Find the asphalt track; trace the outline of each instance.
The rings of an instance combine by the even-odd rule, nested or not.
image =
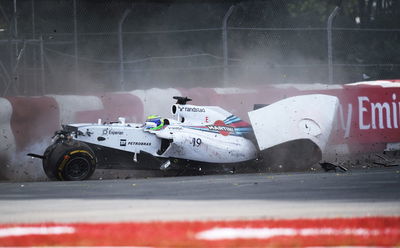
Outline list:
[[[203,176],[150,178],[119,180],[95,180],[75,182],[40,182],[14,183],[4,182],[0,183],[0,223],[75,222],[138,221],[171,220],[217,220],[240,219],[281,218],[353,217],[360,216],[400,216],[400,168],[392,168],[357,170],[351,172],[339,173],[312,172],[308,173],[285,173],[277,174],[265,173]]]

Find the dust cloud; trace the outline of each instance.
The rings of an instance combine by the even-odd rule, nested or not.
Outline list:
[[[140,2],[132,5],[125,0],[107,4],[91,3],[83,1],[78,12],[78,21],[79,33],[77,46],[78,54],[78,71],[75,67],[74,48],[71,44],[73,37],[70,16],[48,21],[53,23],[50,28],[44,25],[43,30],[49,33],[45,35],[46,83],[46,93],[63,94],[95,94],[104,92],[156,88],[164,88],[223,87],[223,56],[222,23],[224,15],[233,4],[235,7],[228,21],[227,37],[229,82],[228,86],[239,87],[251,87],[259,85],[289,83],[325,83],[327,79],[326,52],[326,34],[325,30],[315,31],[288,31],[279,29],[297,27],[288,13],[282,12],[275,13],[273,9],[280,10],[284,4],[280,7],[274,3],[258,1],[252,2],[203,2],[199,1],[181,2]],[[118,24],[127,8],[131,10],[123,23],[122,45],[124,66],[122,79],[120,72],[118,33]],[[338,70],[338,77],[342,83],[351,78],[344,70]],[[279,28],[276,30],[244,30],[234,29],[242,27]],[[107,21],[102,17],[108,12]]]
[[[44,32],[45,60],[46,75],[44,84],[45,94],[64,94],[93,95],[109,92],[156,88],[222,87],[223,83],[222,20],[232,3],[224,2],[202,1],[185,3],[173,2],[164,3],[160,2],[141,3],[131,5],[130,1],[117,1],[109,6],[102,6],[97,2],[92,5],[87,1],[82,1],[78,14],[78,72],[75,66],[71,16],[65,16],[53,23],[52,16],[44,16],[43,27],[37,29]],[[325,35],[324,31],[307,32],[267,31],[259,32],[228,29],[229,82],[228,87],[255,87],[259,85],[289,83],[325,83],[327,78]],[[47,141],[41,141],[15,154],[6,162],[0,163],[5,168],[0,170],[0,177],[15,180],[46,180],[41,164],[41,160],[27,157],[26,153],[31,152],[41,154],[49,144],[49,137],[43,137]],[[271,23],[264,23],[267,11],[272,11],[267,2],[260,1],[255,3],[238,3],[228,22],[228,27],[253,26],[268,27]],[[117,24],[126,8],[133,8],[123,25],[124,79],[121,78],[118,50]],[[27,89],[34,95],[40,95],[41,90]],[[286,18],[282,16],[274,19],[274,23]],[[346,72],[342,72],[343,82],[347,77]],[[95,177],[102,178],[108,177],[103,173]],[[282,157],[291,156],[284,150]],[[44,8],[43,2],[37,8],[40,16],[40,6]],[[27,56],[35,50],[27,50]],[[90,7],[100,11],[89,11]],[[183,32],[173,30],[192,30]],[[251,21],[258,18],[259,22]],[[37,71],[36,78],[41,74]],[[104,18],[105,12],[109,18]],[[195,29],[205,29],[200,32]]]
[[[10,155],[9,157],[3,157],[0,161],[0,180],[21,181],[41,181],[48,180],[43,170],[42,164],[42,160],[40,159],[29,157],[26,155],[29,153],[43,154],[44,150],[50,145],[50,138],[47,138],[32,145],[23,150]]]

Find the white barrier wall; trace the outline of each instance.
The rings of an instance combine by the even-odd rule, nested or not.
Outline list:
[[[167,89],[158,89],[154,89],[146,90],[136,90],[129,92],[134,96],[138,97],[143,103],[143,108],[144,116],[157,115],[167,117],[171,116],[171,110],[170,107],[172,102],[173,104],[175,100],[171,100],[173,96],[179,96],[182,94],[176,89],[171,88]]]
[[[320,84],[300,85],[267,85],[249,89],[229,88],[154,89],[125,92],[107,93],[95,96],[55,95],[36,97],[16,97],[0,98],[0,180],[5,170],[10,169],[10,158],[15,158],[27,151],[41,154],[55,131],[60,129],[62,124],[74,122],[97,122],[98,117],[105,121],[115,121],[119,117],[126,117],[127,122],[143,122],[147,115],[156,114],[166,117],[171,117],[171,105],[175,103],[172,96],[186,96],[193,99],[193,105],[212,105],[219,106],[247,121],[247,112],[252,110],[254,104],[269,104],[293,96],[311,94],[324,94],[336,96],[340,101],[338,120],[331,147],[337,147],[334,152],[354,153],[369,151],[382,151],[388,146],[392,147],[400,143],[400,80],[363,82],[346,85],[324,85]]]
[[[16,150],[16,145],[13,133],[11,127],[11,123],[12,107],[10,103],[7,99],[1,98],[0,99],[0,161],[4,161],[10,159],[13,154],[15,154]]]
[[[60,123],[69,123],[75,121],[76,117],[76,113],[84,111],[90,111],[101,110],[104,108],[102,102],[100,98],[96,96],[83,96],[69,95],[65,96],[55,95],[50,95],[50,97],[54,98],[57,102],[60,114]]]

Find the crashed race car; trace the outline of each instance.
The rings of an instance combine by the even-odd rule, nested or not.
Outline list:
[[[262,162],[268,166],[275,164],[284,164],[290,159],[294,164],[315,163],[319,161],[329,139],[339,103],[337,98],[333,96],[315,94],[288,98],[249,112],[249,123],[221,108],[216,106],[198,106],[187,104],[191,99],[184,97],[174,97],[177,102],[171,106],[172,118],[162,118],[158,116],[150,116],[145,123],[127,123],[124,118],[120,117],[117,122],[103,123],[100,118],[97,123],[66,124],[62,126],[62,130],[56,131],[52,144],[45,151],[43,155],[31,154],[27,155],[42,159],[45,173],[52,180],[84,180],[90,178],[96,168],[120,168],[168,170],[178,170],[193,169],[200,170],[204,167],[212,168],[220,166],[235,168],[246,165]]]

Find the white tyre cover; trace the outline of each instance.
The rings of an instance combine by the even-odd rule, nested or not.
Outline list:
[[[323,153],[328,142],[331,132],[333,126],[336,121],[336,117],[339,101],[337,97],[319,94],[306,95],[291,97],[274,103],[268,106],[252,111],[248,113],[257,141],[259,148],[261,151],[286,142],[302,139],[308,139],[315,143]]]

